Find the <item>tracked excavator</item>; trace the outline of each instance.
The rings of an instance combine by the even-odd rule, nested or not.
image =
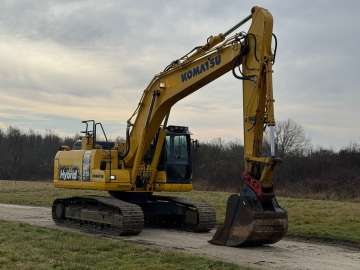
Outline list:
[[[245,170],[242,177],[244,184],[242,191],[229,197],[224,225],[218,228],[210,243],[229,246],[254,246],[274,243],[280,240],[287,232],[287,213],[278,203],[274,194],[272,178],[274,168],[280,161],[275,155],[274,132],[275,121],[274,117],[272,83],[272,67],[275,61],[277,40],[273,32],[273,19],[269,11],[260,7],[253,7],[250,15],[224,33],[209,37],[204,45],[198,46],[182,57],[174,61],[161,72],[155,76],[144,91],[136,109],[127,122],[126,141],[114,143],[108,140],[101,123],[93,120],[83,121],[85,128],[81,140],[70,147],[65,145],[57,152],[54,162],[54,185],[58,188],[107,191],[111,196],[79,196],[55,199],[52,208],[52,217],[56,223],[65,226],[74,226],[99,232],[120,235],[138,235],[145,225],[170,227],[198,232],[206,232],[214,228],[216,224],[215,210],[209,204],[193,202],[184,198],[158,194],[162,192],[184,192],[192,190],[191,138],[188,127],[168,125],[170,110],[175,103],[206,85],[212,81],[231,71],[235,78],[243,81],[244,156]],[[265,128],[269,130],[271,153],[265,156],[263,149],[263,136]],[[237,29],[248,21],[252,21],[248,31],[244,32]],[[101,141],[97,139],[100,132],[106,140]],[[274,51],[271,45],[274,39]]]

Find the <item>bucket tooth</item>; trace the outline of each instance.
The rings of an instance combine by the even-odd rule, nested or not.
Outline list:
[[[230,246],[234,247],[239,246],[258,246],[266,244],[271,244],[275,243],[283,238],[287,231],[288,223],[287,212],[282,208],[278,204],[275,197],[265,203],[260,201],[256,196],[249,196],[248,190],[246,195],[231,195],[228,200],[225,221],[223,226],[219,227],[210,243],[217,245]]]

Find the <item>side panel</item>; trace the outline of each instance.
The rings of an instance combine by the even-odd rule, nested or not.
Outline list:
[[[71,151],[60,151],[56,154],[54,168],[54,180],[71,181],[81,181],[83,176],[83,158],[86,151],[82,150],[73,150]]]
[[[117,151],[111,151],[112,156],[110,165],[110,150],[94,149],[92,150],[81,150],[59,151],[56,155],[54,162],[54,186],[58,188],[93,190],[108,191],[147,191],[143,188],[139,188],[133,189],[130,180],[130,169],[118,169]],[[157,172],[152,191],[183,192],[192,190],[192,184],[188,182],[180,183],[167,183],[167,173],[163,169]]]
[[[54,183],[55,187],[75,189],[109,190],[122,190],[124,191],[131,190],[129,169],[119,169],[117,165],[117,151],[111,151],[99,149],[95,149],[93,150],[82,150],[60,151],[57,153],[54,161]],[[110,160],[110,154],[111,153],[112,157]]]

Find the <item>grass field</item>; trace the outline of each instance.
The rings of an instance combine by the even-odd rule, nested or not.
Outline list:
[[[12,270],[19,269],[25,270],[29,269],[40,270],[57,269],[76,270],[99,269],[104,270],[108,269],[131,270],[139,269],[144,270],[166,270],[170,269],[179,270],[197,269],[212,270],[241,270],[250,268],[244,268],[231,264],[210,260],[206,258],[187,255],[159,249],[149,248],[121,241],[103,238],[96,236],[78,234],[30,226],[31,225],[10,222],[0,221],[0,269]]]
[[[360,202],[348,202],[317,200],[293,198],[279,198],[280,204],[288,210],[289,216],[289,229],[288,236],[306,238],[351,242],[360,245]],[[7,203],[31,205],[46,206],[50,206],[54,198],[82,194],[107,194],[100,192],[54,189],[51,183],[39,182],[28,182],[0,181],[0,203]],[[229,194],[222,192],[206,192],[195,191],[188,193],[176,194],[190,197],[195,200],[205,201],[216,207],[218,223],[223,222],[225,213],[226,200]]]

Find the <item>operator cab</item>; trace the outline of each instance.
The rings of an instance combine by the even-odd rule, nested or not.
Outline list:
[[[167,183],[176,183],[180,184],[185,183],[190,183],[192,179],[191,140],[188,127],[180,126],[166,126],[166,138],[164,142],[161,156],[159,161],[158,170],[166,171]],[[111,149],[115,146],[114,142],[108,141],[106,134],[101,123],[93,120],[87,120],[82,122],[86,125],[86,130],[81,132],[85,134],[81,139],[76,141],[73,146],[73,150],[87,149],[87,150],[96,148],[105,149]],[[156,138],[145,155],[144,158],[145,163],[150,164],[153,157],[156,145]],[[105,141],[98,141],[97,138],[97,126],[102,130]]]
[[[168,126],[166,129],[167,133],[163,148],[162,155],[159,165],[159,170],[165,170],[167,175],[167,183],[190,183],[191,181],[192,170],[191,153],[191,142],[190,133],[188,127],[178,126]]]

